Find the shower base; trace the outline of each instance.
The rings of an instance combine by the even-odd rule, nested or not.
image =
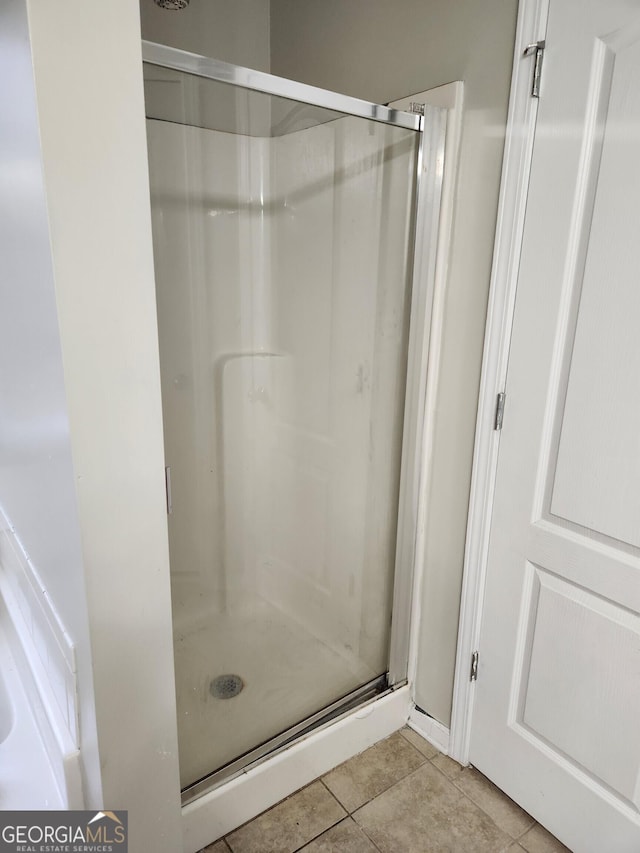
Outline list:
[[[256,598],[220,609],[213,600],[210,612],[176,631],[174,636],[181,785],[184,789],[339,698],[380,675],[356,659],[343,655],[310,633],[298,622],[268,602]],[[228,673],[237,674],[243,681],[243,689],[233,698],[215,698],[210,689],[213,679]]]

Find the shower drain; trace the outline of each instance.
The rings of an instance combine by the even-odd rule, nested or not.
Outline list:
[[[244,683],[241,677],[235,674],[224,674],[213,679],[210,684],[210,692],[213,697],[220,699],[229,699],[238,695],[243,690]]]

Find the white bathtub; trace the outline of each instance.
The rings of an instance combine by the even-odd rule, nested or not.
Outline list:
[[[60,809],[65,808],[48,756],[35,715],[22,682],[21,671],[8,640],[8,615],[4,608],[0,606],[0,810],[18,810]]]

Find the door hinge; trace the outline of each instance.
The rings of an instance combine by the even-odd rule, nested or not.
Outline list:
[[[496,409],[495,414],[494,429],[498,431],[502,429],[503,423],[506,394],[502,392],[497,395]]]
[[[535,56],[531,94],[532,97],[539,98],[540,96],[541,77],[544,52],[546,44],[545,40],[540,41],[527,45],[523,55],[526,57],[533,55]]]
[[[470,676],[470,681],[476,681],[478,674],[478,668],[479,652],[475,650],[472,655],[471,661]]]
[[[425,103],[411,102],[409,106],[409,112],[415,114],[425,116]]]
[[[165,467],[165,482],[166,500],[166,504],[167,514],[172,514],[172,505],[171,482],[171,472],[170,467]]]

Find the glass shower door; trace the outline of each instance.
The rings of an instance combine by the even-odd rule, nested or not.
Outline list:
[[[411,253],[419,134],[415,129],[353,115],[148,63],[145,78],[167,480],[181,780],[187,790],[221,769],[231,772],[306,726],[347,701],[387,686],[411,297]]]

